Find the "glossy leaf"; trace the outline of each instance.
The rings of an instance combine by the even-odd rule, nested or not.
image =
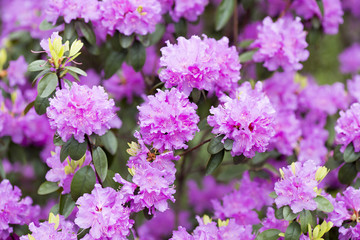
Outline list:
[[[55,90],[58,84],[58,78],[56,74],[54,73],[49,73],[45,75],[44,76],[39,82],[37,87],[38,93],[38,94],[40,97],[41,98],[45,98],[51,95]]]
[[[105,153],[102,149],[101,147],[95,147],[97,148],[93,149],[93,161],[96,171],[98,174],[102,182],[103,181],[104,181],[107,175],[108,168],[108,164],[107,157]]]
[[[75,203],[72,198],[70,194],[65,194],[67,195],[61,195],[60,198],[59,209],[59,213],[65,217],[66,218],[70,215],[75,207]]]
[[[127,56],[127,63],[133,67],[136,72],[140,71],[145,63],[146,57],[146,52],[145,48],[141,43],[136,41],[132,46],[129,50]]]
[[[225,27],[225,26],[228,22],[233,14],[236,4],[236,0],[222,0],[222,1],[216,11],[215,16],[215,30],[218,31]]]
[[[24,111],[24,115],[25,115],[34,107],[35,101],[30,102],[25,108]]]
[[[329,200],[322,196],[318,195],[314,200],[316,201],[317,205],[317,209],[324,212],[329,213],[333,211],[334,210],[334,206],[332,204]]]
[[[90,193],[93,189],[96,182],[96,176],[94,171],[90,166],[86,166],[84,167],[83,167],[75,173],[71,183],[71,195],[74,201],[75,201],[81,196],[85,193]]]
[[[100,144],[105,147],[105,148],[110,154],[114,155],[116,152],[118,147],[118,143],[117,139],[115,135],[112,131],[108,131],[107,133],[99,137],[100,141]]]
[[[60,159],[62,163],[66,158],[67,156],[71,156],[69,157],[74,160],[78,160],[82,158],[85,154],[87,149],[87,144],[85,140],[83,143],[80,143],[72,137],[62,146],[60,153]]]
[[[354,152],[354,149],[353,144],[349,144],[346,148],[344,152],[344,156],[343,154],[344,160],[345,162],[350,163],[355,161],[359,159],[360,159],[360,152]]]
[[[345,163],[340,169],[338,174],[338,178],[341,184],[351,185],[356,177],[357,175],[356,164],[354,163]]]
[[[121,67],[126,57],[126,53],[124,52],[111,52],[108,56],[106,60],[104,69],[105,75],[105,79],[107,79],[113,76]]]
[[[308,210],[304,210],[300,212],[300,220],[301,230],[303,233],[307,233],[308,231],[308,224],[310,224],[313,228],[316,224],[316,217]]]
[[[87,76],[86,72],[79,68],[71,66],[68,66],[64,68],[68,70],[76,73],[83,76]]]
[[[39,188],[37,193],[40,195],[44,195],[52,193],[56,191],[60,188],[56,182],[50,182],[46,181],[42,183]]]
[[[206,169],[206,173],[207,175],[212,174],[217,167],[222,163],[224,155],[224,150],[221,151],[215,154],[211,155],[211,156],[208,162]]]
[[[243,53],[239,56],[239,59],[240,63],[243,63],[251,61],[253,58],[253,56],[257,50],[249,50],[251,51],[247,51]]]
[[[290,221],[294,220],[296,218],[298,214],[293,213],[290,207],[288,206],[284,206],[283,211],[283,216],[285,220]]]
[[[211,154],[216,154],[220,152],[220,151],[224,149],[224,144],[221,142],[224,137],[224,135],[219,135],[221,136],[214,137],[210,142],[208,145],[207,151]]]
[[[260,233],[255,239],[256,240],[276,240],[280,238],[279,233],[281,233],[281,231],[277,229],[269,229],[267,230],[266,230]]]
[[[91,25],[80,21],[76,21],[75,26],[78,32],[79,30],[81,33],[89,43],[93,45],[96,44],[96,36],[93,30]]]
[[[126,48],[128,48],[133,44],[134,40],[134,35],[127,36],[125,35],[120,35],[120,41],[119,39],[121,47]]]
[[[301,233],[301,228],[299,223],[297,222],[292,222],[287,228],[285,234],[285,240],[299,240]]]
[[[26,69],[30,72],[43,71],[41,70],[49,69],[51,67],[49,63],[47,61],[43,60],[36,60],[29,64],[28,69]]]
[[[48,98],[41,98],[38,96],[37,96],[34,103],[34,107],[37,114],[41,115],[46,113],[46,110],[49,105],[50,107],[50,104]]]

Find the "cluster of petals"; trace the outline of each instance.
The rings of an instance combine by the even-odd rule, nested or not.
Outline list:
[[[211,115],[207,118],[209,125],[213,127],[212,133],[217,134],[224,134],[225,136],[223,140],[229,139],[234,140],[233,147],[231,153],[234,156],[243,154],[247,157],[253,157],[256,152],[262,152],[266,151],[271,139],[275,134],[274,124],[275,116],[275,111],[268,98],[262,90],[262,83],[258,82],[255,87],[255,89],[252,88],[249,82],[245,82],[236,90],[236,98],[225,97],[221,99],[224,102],[217,107],[212,107],[210,110]]]
[[[69,221],[65,221],[63,217],[59,215],[59,224],[47,222],[43,222],[38,225],[34,224],[33,222],[29,224],[29,229],[32,233],[31,234],[32,238],[29,237],[29,235],[25,235],[21,237],[20,236],[20,240],[47,239],[66,240],[76,240],[77,238],[77,231],[75,231],[74,225],[73,223]]]
[[[78,211],[76,215],[75,223],[81,228],[86,229],[91,227],[89,234],[83,238],[86,239],[116,239],[126,239],[126,236],[130,233],[130,229],[134,222],[130,217],[131,212],[129,208],[123,206],[124,200],[122,194],[109,187],[102,188],[100,184],[95,184],[95,187],[90,194],[85,194],[77,200],[76,204],[78,205]]]
[[[257,38],[251,46],[258,49],[253,56],[253,60],[256,62],[264,62],[264,66],[271,71],[273,71],[281,67],[286,71],[299,70],[303,67],[300,61],[305,61],[309,56],[309,52],[305,49],[308,45],[306,41],[306,35],[299,17],[294,20],[289,17],[284,17],[279,19],[274,23],[270,17],[266,17],[263,21],[262,25],[258,27],[258,33]]]
[[[154,96],[149,96],[145,103],[144,103],[138,107],[139,113],[139,120],[140,132],[145,143],[151,145],[155,148],[161,151],[168,150],[187,148],[186,142],[192,139],[197,131],[199,131],[197,124],[199,121],[199,117],[196,113],[197,106],[195,103],[191,103],[186,95],[175,88],[163,91],[159,90]]]
[[[340,0],[323,0],[324,14],[323,18],[322,19],[322,25],[326,34],[337,34],[339,29],[339,25],[343,23],[343,12]]]
[[[248,225],[249,226],[238,225],[234,219],[230,219],[224,224],[220,224],[220,226],[214,221],[207,222],[202,219],[197,215],[197,220],[199,224],[194,230],[192,234],[189,234],[184,227],[179,227],[178,230],[173,232],[173,236],[169,240],[186,240],[209,239],[216,239],[220,240],[235,239],[251,240],[255,239],[255,235],[252,234],[252,227]]]
[[[9,225],[16,224],[21,225],[29,223],[36,220],[40,210],[40,206],[32,206],[33,201],[30,197],[26,197],[21,200],[21,191],[17,186],[12,186],[9,180],[5,179],[0,183],[0,193],[1,197],[0,204],[0,238],[5,239],[13,232],[13,228]]]
[[[339,232],[340,233],[339,238],[341,240],[355,239],[359,239],[360,235],[360,202],[359,203],[360,195],[360,190],[356,189],[352,187],[348,187],[344,192],[337,194],[335,199],[330,199],[334,207],[334,211],[328,214],[328,220],[333,222],[335,226],[340,227]],[[345,222],[349,223],[349,222],[355,222],[356,224],[349,227],[341,226]]]
[[[20,56],[17,60],[9,62],[9,66],[7,69],[7,76],[9,80],[9,83],[10,87],[19,86],[21,86],[25,84],[26,83],[26,79],[25,74],[27,71],[27,67],[28,65],[25,60],[24,56]]]
[[[51,157],[46,159],[46,163],[50,169],[47,173],[45,177],[47,181],[54,182],[58,183],[58,186],[63,188],[63,194],[66,194],[70,192],[70,188],[71,182],[75,173],[83,166],[89,165],[91,161],[91,154],[87,151],[84,160],[78,160],[82,163],[77,163],[73,160],[68,157],[62,162],[60,160],[60,155],[61,147],[56,146],[54,152],[51,152]]]
[[[355,43],[348,47],[340,54],[338,58],[340,63],[340,71],[343,73],[350,73],[355,74],[359,72],[360,68],[360,45],[359,43]]]
[[[347,80],[347,86],[348,92],[350,96],[350,102],[360,102],[360,75],[356,75],[352,78],[354,79]]]
[[[165,82],[165,87],[169,88],[175,86],[186,94],[190,94],[193,88],[201,90],[215,91],[218,96],[222,92],[228,92],[235,88],[240,78],[239,72],[241,67],[240,63],[238,59],[238,54],[235,47],[228,47],[229,40],[225,37],[217,41],[215,39],[209,38],[203,35],[203,39],[197,36],[192,36],[189,40],[183,37],[179,37],[176,44],[172,44],[168,41],[166,47],[161,48],[162,56],[160,59],[160,66],[163,67],[159,75],[161,81]]]
[[[180,18],[184,18],[189,21],[196,21],[198,17],[199,16],[203,13],[206,6],[209,2],[209,0],[174,0],[174,7],[170,12],[170,14],[174,21],[179,22]]]
[[[343,0],[342,2],[342,6],[344,10],[347,10],[351,12],[353,16],[358,17],[360,17],[360,2],[356,0]]]
[[[108,98],[108,94],[105,92],[103,87],[97,86],[90,88],[85,85],[81,86],[74,82],[71,88],[67,84],[64,89],[56,90],[55,97],[50,99],[50,105],[47,109],[47,114],[51,127],[57,131],[62,140],[66,142],[73,135],[76,140],[80,142],[84,142],[85,134],[90,135],[94,133],[101,135],[105,134],[107,130],[113,127],[120,127],[122,122],[117,118],[115,104],[113,100]]]
[[[335,139],[336,143],[342,145],[341,151],[344,151],[347,146],[352,143],[354,147],[355,152],[360,152],[360,127],[359,129],[360,123],[360,103],[353,103],[348,110],[340,112],[340,116],[336,123],[335,130],[336,134]]]
[[[278,208],[285,206],[289,206],[294,213],[298,213],[305,209],[306,210],[314,210],[317,208],[317,204],[314,199],[317,195],[314,189],[318,186],[318,182],[316,179],[316,172],[318,168],[316,164],[311,159],[303,163],[299,162],[294,163],[286,168],[281,168],[282,176],[281,180],[275,183],[275,191],[277,195],[275,202]]]

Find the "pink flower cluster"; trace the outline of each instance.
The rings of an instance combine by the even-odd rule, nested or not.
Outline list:
[[[263,21],[263,25],[258,27],[258,37],[252,45],[253,48],[258,48],[252,59],[256,62],[264,62],[264,65],[268,70],[273,71],[281,67],[286,71],[293,70],[299,70],[303,67],[300,61],[305,61],[309,56],[309,52],[305,49],[308,45],[306,41],[306,33],[303,29],[303,26],[299,17],[294,20],[288,17],[280,18],[274,23],[270,17],[266,17]]]
[[[173,45],[168,41],[166,47],[161,48],[162,56],[160,59],[160,64],[163,68],[159,75],[161,81],[165,82],[165,87],[169,88],[175,86],[186,94],[190,94],[193,88],[210,91],[220,95],[224,92],[231,92],[236,87],[240,77],[239,73],[241,66],[238,59],[238,54],[235,47],[228,47],[229,41],[225,36],[217,42],[215,39],[209,38],[203,35],[204,40],[197,36],[192,36],[189,40],[182,37],[177,38],[177,44]]]
[[[71,88],[67,84],[65,89],[57,90],[54,98],[50,99],[50,105],[47,109],[47,115],[49,119],[51,127],[57,131],[62,140],[66,142],[73,135],[76,140],[80,142],[84,142],[85,134],[90,135],[94,133],[101,135],[105,134],[107,130],[114,126],[119,127],[121,124],[116,115],[114,100],[108,98],[107,94],[102,87],[95,86],[90,89],[87,85],[82,86],[74,82]]]

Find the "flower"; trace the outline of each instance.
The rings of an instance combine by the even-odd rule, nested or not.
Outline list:
[[[247,157],[254,157],[256,151],[263,152],[266,150],[271,138],[275,135],[274,123],[275,117],[275,111],[269,100],[262,91],[262,86],[261,82],[258,82],[253,90],[249,82],[245,82],[237,90],[237,97],[233,99],[228,97],[222,99],[224,103],[215,108],[213,106],[210,110],[211,116],[208,116],[207,120],[209,125],[213,127],[212,133],[217,134],[224,134],[225,136],[223,140],[229,139],[234,140],[233,147],[231,153],[234,156],[243,154]]]
[[[5,239],[13,232],[13,228],[9,224],[20,224],[18,225],[28,224],[31,222],[36,220],[40,210],[40,206],[32,206],[32,198],[28,197],[21,199],[21,190],[15,186],[13,187],[8,179],[3,179],[0,184],[0,195],[2,196],[0,202],[0,238]]]
[[[209,38],[203,35],[203,40],[197,36],[192,36],[189,40],[182,37],[177,38],[178,44],[172,45],[168,40],[166,47],[161,48],[162,56],[160,59],[160,64],[163,68],[159,75],[161,81],[165,82],[165,87],[169,88],[175,86],[186,94],[189,95],[193,88],[214,92],[218,95],[222,92],[231,91],[237,87],[238,80],[240,80],[239,71],[241,67],[235,47],[228,47],[229,40],[225,37],[217,41],[215,39]]]
[[[89,234],[93,239],[102,239],[106,238],[119,237],[119,239],[126,239],[125,237],[129,234],[129,230],[132,226],[134,222],[130,217],[130,210],[127,208],[122,206],[123,203],[121,194],[109,187],[103,189],[100,184],[96,184],[95,187],[90,194],[85,194],[77,200],[76,205],[77,203],[79,211],[76,215],[75,223],[81,228],[85,229],[91,227]]]
[[[323,0],[324,14],[324,15],[322,19],[322,24],[324,29],[324,33],[334,35],[332,34],[337,34],[338,32],[339,25],[343,23],[343,13],[340,0]]]
[[[9,62],[9,66],[7,70],[7,76],[9,80],[9,85],[12,87],[17,86],[21,86],[25,84],[26,83],[26,79],[25,74],[27,71],[27,64],[25,60],[24,56],[20,56],[17,60]]]
[[[168,150],[187,148],[186,142],[192,139],[197,131],[199,131],[197,124],[199,121],[199,117],[196,113],[197,105],[190,102],[185,94],[174,88],[172,89],[163,91],[159,90],[154,96],[149,96],[146,102],[138,107],[139,113],[139,120],[140,132],[146,144],[152,144],[153,147],[161,151]]]
[[[351,142],[354,146],[355,153],[360,151],[360,129],[359,125],[360,113],[360,103],[355,103],[350,106],[349,110],[344,111],[340,111],[340,116],[336,123],[335,130],[336,133],[335,138],[336,143],[342,145],[341,149],[342,153]]]
[[[174,0],[175,4],[174,9],[170,11],[170,14],[174,21],[177,22],[179,21],[181,17],[182,17],[189,21],[196,21],[198,16],[200,16],[204,11],[205,7],[209,2],[209,0]]]
[[[258,27],[258,33],[257,38],[251,47],[260,49],[254,53],[253,60],[256,62],[264,62],[264,66],[272,72],[281,66],[285,71],[298,70],[302,69],[302,64],[298,63],[301,61],[305,61],[309,56],[309,52],[305,49],[308,45],[306,41],[306,33],[303,29],[303,26],[299,17],[294,20],[288,17],[280,18],[274,23],[270,17],[266,17],[263,21],[263,25]]]
[[[347,86],[348,92],[354,102],[360,102],[360,75],[355,75],[352,80],[347,80]]]
[[[360,44],[356,43],[353,44],[347,48],[340,54],[338,58],[340,63],[340,71],[343,73],[353,73],[353,74],[357,73],[360,69]]]
[[[111,128],[113,121],[117,120],[114,101],[108,98],[107,94],[102,87],[98,86],[91,88],[85,85],[81,86],[76,83],[73,83],[72,87],[67,86],[67,84],[65,89],[57,90],[54,97],[50,99],[50,105],[47,109],[47,115],[52,129],[55,129],[65,143],[73,134],[75,139],[81,143],[84,142],[84,138],[85,134],[90,135],[94,133],[101,135],[105,134],[107,130]]]
[[[322,179],[316,179],[318,168],[314,161],[309,160],[303,163],[297,162],[292,164],[286,168],[280,168],[281,180],[275,183],[275,191],[277,195],[275,202],[278,208],[285,206],[289,206],[294,213],[298,213],[305,209],[312,211],[317,208],[317,204],[314,199],[317,195],[316,191],[318,184]]]

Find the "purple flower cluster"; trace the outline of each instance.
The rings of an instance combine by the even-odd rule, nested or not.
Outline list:
[[[334,211],[329,214],[328,218],[335,226],[340,227],[339,231],[340,235],[339,236],[339,240],[347,240],[349,239],[354,240],[360,238],[360,201],[359,203],[360,195],[360,190],[356,189],[352,187],[348,187],[344,192],[337,194],[336,199],[333,199],[332,202],[334,206]],[[355,222],[357,225],[350,225],[348,228],[341,225],[345,222]]]
[[[355,152],[359,152],[360,150],[360,103],[353,103],[348,110],[340,112],[340,117],[337,121],[335,128],[336,136],[335,140],[337,144],[342,144],[341,151],[344,151],[348,145],[348,144],[352,143],[354,147]]]
[[[275,191],[277,195],[275,202],[278,208],[285,206],[289,206],[294,213],[298,213],[305,209],[313,211],[317,208],[317,204],[314,199],[317,195],[314,189],[316,189],[319,183],[316,179],[316,173],[318,169],[317,165],[312,161],[310,160],[303,163],[297,162],[292,164],[286,168],[282,168],[280,172],[282,176],[281,180],[275,183]]]
[[[25,60],[24,56],[20,56],[17,60],[9,62],[9,66],[7,69],[7,76],[9,80],[9,83],[10,87],[19,86],[25,85],[26,81],[25,73],[27,72],[27,67],[28,65]]]
[[[130,233],[130,229],[135,221],[130,218],[130,209],[123,206],[124,202],[124,198],[121,193],[117,192],[113,189],[108,187],[103,189],[100,184],[96,184],[95,187],[90,194],[85,194],[77,200],[76,205],[77,203],[79,211],[76,215],[75,223],[81,228],[86,229],[91,227],[90,232],[83,239],[127,239],[126,236]]]
[[[324,15],[322,19],[322,25],[326,34],[336,34],[338,33],[339,25],[343,23],[343,17],[342,19],[343,14],[343,10],[342,9],[340,0],[323,0],[324,11]]]
[[[40,206],[32,206],[33,201],[30,197],[26,197],[21,200],[21,190],[15,186],[13,187],[9,181],[10,180],[4,179],[0,184],[0,193],[1,197],[0,204],[0,238],[5,239],[13,232],[13,228],[9,225],[15,224],[24,225],[36,220],[40,210]]]
[[[83,143],[85,134],[90,135],[94,133],[101,135],[105,134],[107,130],[115,125],[119,128],[121,124],[117,118],[115,111],[115,105],[113,99],[108,99],[108,95],[102,87],[95,86],[91,88],[74,83],[70,89],[67,84],[65,89],[57,90],[54,98],[50,99],[50,105],[47,109],[47,115],[49,119],[51,127],[56,130],[63,141],[68,141],[73,134],[76,140]]]
[[[197,220],[199,224],[199,226],[195,228],[192,234],[188,233],[185,228],[179,227],[179,231],[174,231],[171,240],[186,240],[209,239],[217,239],[221,240],[232,239],[236,239],[251,240],[255,239],[255,235],[252,234],[252,226],[246,226],[238,225],[234,219],[228,219],[227,221],[223,221],[219,220],[218,223],[214,222],[205,215],[203,220],[197,216]]]
[[[261,81],[257,83],[253,90],[249,82],[245,82],[237,89],[236,98],[225,97],[221,100],[224,102],[217,107],[213,107],[209,110],[212,115],[207,118],[209,125],[213,127],[212,133],[217,134],[225,134],[223,141],[227,139],[234,140],[233,147],[231,153],[234,156],[243,154],[247,157],[251,157],[255,156],[255,152],[264,152],[266,150],[271,138],[275,135],[274,123],[275,115],[275,111],[268,98],[262,90],[262,86]]]
[[[161,81],[165,82],[165,87],[169,88],[175,86],[186,94],[190,94],[194,87],[200,90],[215,91],[218,96],[223,92],[231,92],[237,85],[237,83],[240,79],[239,71],[241,67],[238,58],[238,54],[235,47],[228,47],[229,40],[225,37],[217,41],[214,39],[208,38],[203,34],[203,40],[197,36],[192,36],[189,40],[182,37],[177,38],[177,44],[173,45],[168,41],[166,47],[161,48],[162,56],[160,59],[160,64],[163,68],[159,75]]]
[[[347,48],[339,55],[340,69],[342,73],[349,73],[356,74],[360,69],[360,44],[356,43],[353,44]]]
[[[286,71],[293,70],[298,70],[302,69],[302,64],[298,63],[301,61],[305,61],[309,56],[309,52],[305,49],[308,45],[306,41],[306,33],[303,29],[303,26],[298,16],[295,20],[288,17],[281,18],[274,23],[270,17],[266,17],[263,21],[263,25],[258,27],[258,37],[252,45],[253,48],[258,48],[253,57],[254,62],[264,62],[264,66],[271,71],[273,71],[281,67]]]
[[[197,124],[199,122],[199,118],[196,112],[197,107],[196,104],[190,102],[186,95],[175,88],[163,91],[159,90],[154,96],[149,96],[146,102],[138,107],[139,113],[139,120],[140,132],[146,144],[149,144],[160,151],[187,148],[186,142],[192,139],[197,131],[199,131]]]
[[[170,14],[174,21],[178,22],[181,17],[182,17],[189,21],[196,21],[199,15],[200,16],[204,11],[205,7],[209,2],[209,0],[174,0],[174,5],[175,3],[174,9],[170,11]]]

